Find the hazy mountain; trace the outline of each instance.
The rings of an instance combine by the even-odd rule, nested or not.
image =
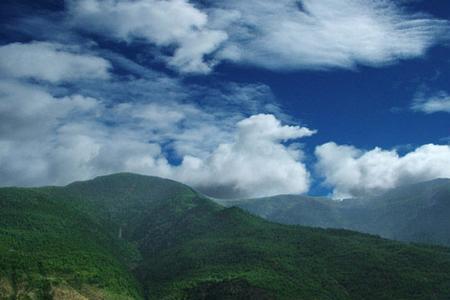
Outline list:
[[[447,299],[450,292],[450,249],[441,247],[410,245],[345,230],[330,230],[277,224],[249,214],[238,208],[225,208],[200,195],[187,186],[168,180],[130,174],[118,174],[60,187],[32,188],[0,188],[0,299],[433,299]],[[305,207],[314,207],[317,218],[327,215],[328,202],[305,198]]]
[[[227,201],[223,200],[218,202],[227,206],[237,206],[272,221],[288,224],[295,224],[328,228],[343,228],[381,235],[383,237],[405,241],[411,241],[446,245],[450,245],[450,179],[439,179],[435,180],[396,188],[376,197],[353,199],[348,199],[341,201],[335,201],[330,199],[291,195],[283,195],[265,198]]]

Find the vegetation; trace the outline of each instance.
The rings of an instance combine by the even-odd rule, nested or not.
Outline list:
[[[130,174],[117,174],[67,186],[32,189],[0,188],[0,299],[67,299],[70,292],[73,299],[326,299],[447,299],[450,294],[450,248],[405,244],[351,231],[322,229],[284,225],[269,222],[234,207],[225,208],[198,194],[188,187],[169,180]]]
[[[334,201],[330,199],[293,195],[285,195],[256,199],[235,200],[231,201],[223,200],[218,202],[227,206],[238,206],[252,213],[272,221],[287,224],[294,224],[326,228],[340,228],[380,235],[386,238],[404,241],[434,244],[450,246],[450,179],[439,179],[418,184],[397,188],[376,197],[353,199],[347,199],[343,201]]]
[[[46,299],[54,293],[56,288],[83,290],[84,288],[95,287],[99,289],[99,293],[108,298],[116,296],[122,299],[131,298],[139,298],[139,284],[129,272],[126,263],[134,253],[126,244],[110,236],[103,227],[92,219],[61,201],[51,199],[40,190],[9,188],[0,190],[0,275],[3,283],[5,298]]]

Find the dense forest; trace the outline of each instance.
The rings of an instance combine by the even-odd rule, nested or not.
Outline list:
[[[96,178],[90,181],[74,183],[64,187],[24,188],[0,188],[0,299],[334,299],[447,299],[450,294],[450,248],[402,243],[375,236],[339,229],[323,229],[273,223],[234,207],[226,208],[199,194],[187,186],[166,179],[129,174],[118,174]]]

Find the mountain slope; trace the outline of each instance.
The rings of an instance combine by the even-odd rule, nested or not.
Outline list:
[[[102,226],[78,211],[60,201],[53,200],[38,190],[9,188],[0,190],[0,299],[47,299],[53,295],[72,295],[73,299],[80,299],[84,296],[90,295],[98,299],[135,299],[139,297],[139,284],[129,272],[126,266],[127,261],[132,259],[133,251],[124,244],[110,236]]]
[[[450,246],[450,179],[438,179],[435,180],[402,187],[391,190],[382,195],[364,200],[363,203],[364,210],[359,206],[357,212],[360,217],[356,218],[356,222],[347,228],[355,229],[371,233],[376,233],[389,238],[407,241],[423,242],[446,245]],[[351,208],[347,210],[351,213]]]
[[[386,238],[408,241],[446,245],[450,247],[450,179],[439,179],[431,181],[397,188],[376,197],[356,199],[347,199],[343,201],[334,201],[330,199],[291,195],[284,195],[259,199],[231,200],[218,201],[225,206],[237,206],[269,220],[286,224],[294,224],[327,228],[342,228],[380,235]]]
[[[77,293],[85,297],[72,299],[129,299],[162,299],[446,299],[450,293],[450,250],[445,248],[409,245],[344,230],[328,230],[276,224],[251,215],[238,208],[225,208],[198,194],[188,187],[168,180],[131,174],[117,174],[67,186],[35,189],[0,189],[0,206],[10,208],[0,210],[1,229],[0,240],[0,295],[9,293],[12,298],[21,293],[34,293],[34,299],[67,299],[60,293]],[[27,237],[26,243],[22,243],[23,236]]]
[[[341,227],[340,204],[327,198],[319,198],[297,195],[279,195],[272,197],[234,200],[224,200],[216,199],[215,201],[222,205],[229,207],[236,206],[264,218],[275,222],[294,225],[294,224],[301,225],[328,228]]]

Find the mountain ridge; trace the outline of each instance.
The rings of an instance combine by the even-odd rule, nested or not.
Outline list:
[[[317,227],[334,228],[340,228],[380,235],[387,238],[413,242],[421,242],[445,245],[450,246],[450,222],[445,220],[450,220],[450,179],[436,179],[434,180],[398,187],[387,191],[381,195],[363,198],[344,199],[338,201],[320,197],[313,197],[298,195],[282,195],[252,199],[230,200],[219,200],[218,203],[227,206],[237,206],[272,221],[288,224],[294,224]]]
[[[410,245],[342,229],[324,229],[285,225],[270,222],[235,207],[223,207],[197,193],[188,186],[160,178],[123,173],[59,187],[0,189],[0,293],[10,298],[53,299],[64,299],[65,295],[78,295],[76,299],[211,299],[324,299],[431,299],[444,299],[450,292],[450,249],[442,247]]]

